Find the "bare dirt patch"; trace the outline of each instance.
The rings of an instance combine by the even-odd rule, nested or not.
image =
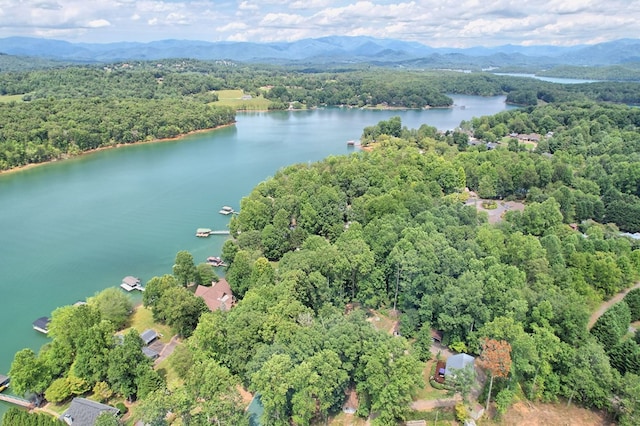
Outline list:
[[[467,200],[466,205],[473,205],[480,212],[486,212],[488,216],[488,223],[493,224],[498,223],[502,221],[506,212],[511,211],[523,211],[525,207],[524,203],[513,201],[486,200],[484,199],[471,197]],[[488,209],[483,206],[483,202],[489,202],[493,201],[497,203],[497,207],[493,209]]]
[[[506,414],[498,421],[481,422],[484,424],[506,426],[514,425],[523,426],[608,426],[616,424],[603,413],[593,411],[575,406],[571,406],[567,407],[566,404],[546,404],[538,403],[534,404],[526,402],[518,402],[512,406]]]

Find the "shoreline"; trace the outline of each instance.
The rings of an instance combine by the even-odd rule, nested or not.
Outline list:
[[[195,130],[170,138],[162,138],[145,141],[141,141],[130,143],[118,143],[114,145],[105,146],[82,152],[76,155],[62,157],[38,163],[31,163],[26,165],[13,168],[6,170],[0,171],[0,176],[7,175],[27,170],[48,164],[64,161],[71,159],[93,154],[101,151],[145,144],[153,144],[180,140],[185,138],[190,135],[209,132],[235,125],[236,121],[234,122],[210,128]]]

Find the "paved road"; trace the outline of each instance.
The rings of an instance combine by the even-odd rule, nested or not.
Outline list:
[[[172,354],[175,348],[179,343],[177,334],[176,336],[175,334],[171,339],[169,343],[165,345],[158,358],[154,361],[154,366],[156,366],[162,361]]]

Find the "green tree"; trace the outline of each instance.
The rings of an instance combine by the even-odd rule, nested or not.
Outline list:
[[[193,257],[188,251],[179,251],[176,255],[175,262],[173,266],[173,274],[176,278],[179,283],[185,287],[194,282],[196,278],[197,274],[197,270],[194,262]]]
[[[143,293],[142,298],[144,306],[153,308],[166,290],[176,287],[180,285],[174,276],[168,274],[161,277],[155,277],[148,281],[145,286],[145,290]]]
[[[88,303],[99,311],[101,319],[110,321],[116,329],[121,329],[126,323],[133,310],[133,304],[130,298],[116,287],[111,287],[96,293],[94,297],[88,299]]]
[[[156,304],[153,311],[154,318],[169,325],[175,333],[185,337],[189,337],[195,329],[202,313],[207,312],[208,309],[203,299],[195,295],[187,289],[179,287],[173,287],[164,292],[162,296]]]
[[[49,386],[53,378],[46,367],[31,349],[23,349],[15,354],[9,373],[9,377],[11,377],[11,386],[15,393],[22,395],[31,392],[42,395]]]
[[[199,285],[210,286],[214,282],[219,281],[219,278],[211,265],[206,263],[201,263],[196,266],[196,283]]]
[[[469,404],[469,398],[472,388],[476,381],[475,366],[471,363],[461,369],[453,370],[456,371],[447,376],[446,382],[450,389],[450,394],[454,394],[459,393],[462,397],[465,404]]]
[[[111,388],[126,398],[132,400],[136,399],[137,393],[137,383],[139,374],[143,371],[141,368],[145,366],[149,366],[151,361],[142,353],[143,342],[135,329],[132,329],[124,335],[122,344],[116,346],[110,353],[108,368],[108,382]]]

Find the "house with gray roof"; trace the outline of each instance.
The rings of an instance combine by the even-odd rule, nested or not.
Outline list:
[[[143,341],[145,345],[148,345],[154,341],[159,337],[158,333],[154,330],[152,329],[148,329],[141,333],[140,336]]]
[[[467,354],[462,353],[456,355],[450,356],[446,361],[445,373],[445,377],[455,374],[455,370],[460,370],[465,368],[469,364],[473,365],[475,358]]]
[[[116,416],[119,412],[119,409],[84,398],[74,398],[71,403],[68,409],[58,418],[70,426],[94,426],[96,420],[101,413],[105,412],[109,412]]]

